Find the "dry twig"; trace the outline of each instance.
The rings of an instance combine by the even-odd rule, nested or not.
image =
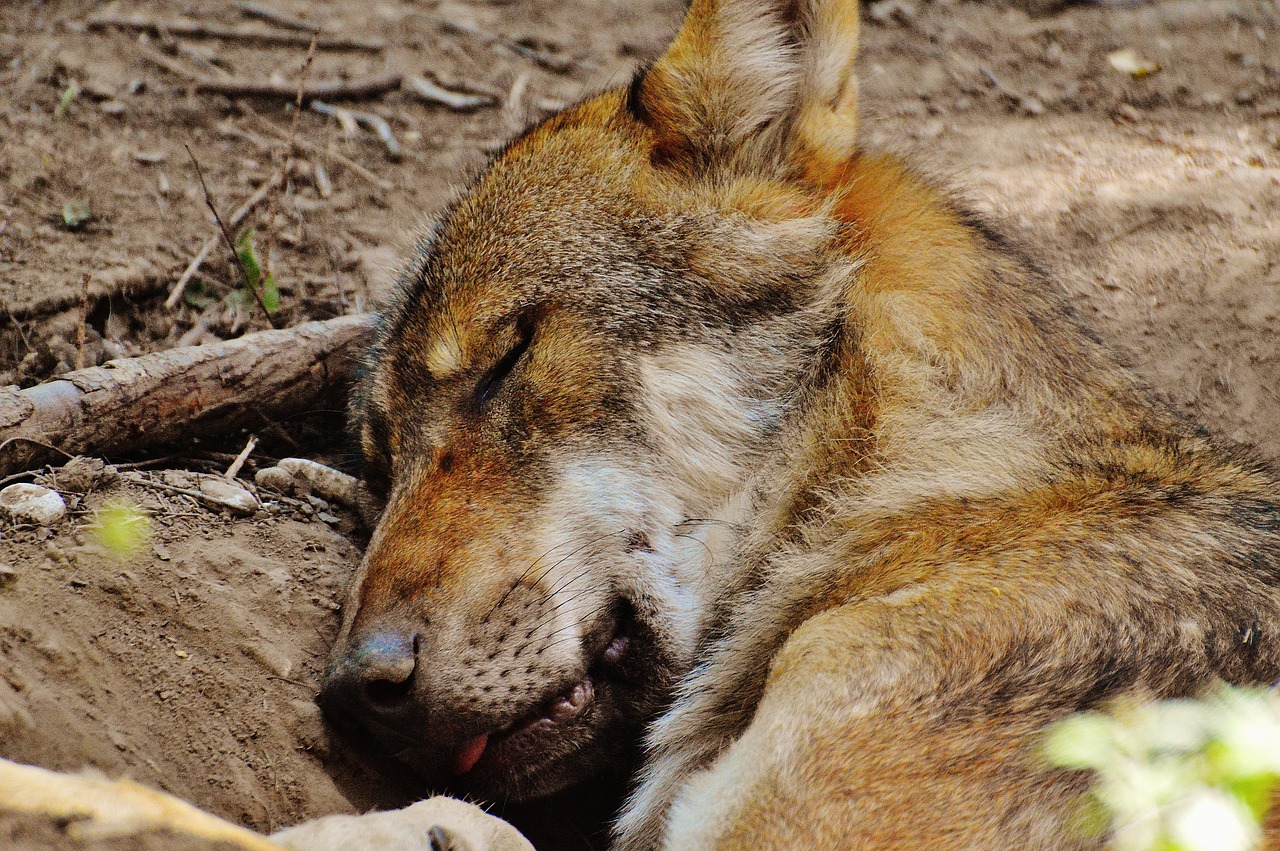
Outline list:
[[[506,37],[496,35],[480,29],[472,25],[449,19],[440,18],[439,22],[441,27],[447,31],[469,36],[485,44],[496,45],[531,60],[546,69],[561,74],[568,73],[578,69],[590,70],[591,66],[574,58],[536,49]]]
[[[379,138],[387,148],[389,156],[394,160],[400,159],[402,155],[400,147],[387,121],[375,113],[347,110],[342,109],[315,99],[311,104],[312,109],[322,114],[337,117],[341,120],[344,115],[358,123],[370,128]]]
[[[90,29],[102,29],[117,28],[149,32],[157,36],[167,33],[171,35],[195,38],[216,38],[279,46],[294,46],[307,47],[311,42],[312,36],[305,33],[283,33],[276,31],[234,28],[180,19],[161,22],[137,16],[125,17],[99,15],[87,19],[86,26]],[[385,49],[385,42],[375,39],[361,39],[346,37],[318,36],[315,41],[320,49],[359,50],[377,52]]]
[[[76,368],[81,369],[85,367],[85,352],[90,295],[90,286],[93,276],[92,272],[85,272],[82,281],[80,312],[80,319],[77,329],[77,345]]]
[[[134,47],[144,59],[192,83],[207,79],[199,73],[187,67],[180,62],[158,51],[144,45],[139,44]]]
[[[409,89],[422,100],[430,104],[441,105],[456,111],[470,111],[495,105],[498,100],[492,96],[455,91],[444,87],[422,76],[410,75],[405,81]]]
[[[302,98],[307,101],[315,99],[362,99],[375,97],[398,88],[403,76],[397,72],[385,72],[380,74],[346,80],[309,81],[301,87],[283,82],[239,79],[202,79],[195,82],[194,87],[198,92],[222,94],[232,96],[294,98],[301,92]]]
[[[263,20],[286,29],[303,32],[319,34],[321,30],[318,26],[271,9],[263,5],[245,0],[235,0],[232,4],[246,16]]]
[[[316,45],[313,39],[301,68],[289,133],[276,175],[271,183],[280,186],[286,194],[289,186],[288,180],[292,171],[298,148],[296,144],[298,125],[304,98],[303,93],[307,83],[314,60]],[[277,206],[268,200],[268,208],[271,218],[264,239],[261,277],[264,282],[270,278],[271,251],[270,241],[275,231],[277,217]]]
[[[237,455],[223,475],[226,479],[231,480],[235,479],[238,474],[250,455],[256,447],[257,443],[256,435],[251,435],[242,451]]]

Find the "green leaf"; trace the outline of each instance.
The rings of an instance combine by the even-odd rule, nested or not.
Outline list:
[[[261,275],[261,267],[257,258],[254,243],[253,245],[254,230],[250,227],[238,238],[236,246],[237,256],[247,279],[248,286],[254,290],[258,288]]]
[[[280,292],[273,275],[268,274],[263,282],[262,291],[262,297],[263,305],[269,313],[273,313],[280,309]]]
[[[66,88],[62,94],[54,111],[55,117],[61,117],[65,115],[74,101],[79,95],[81,91],[78,85],[73,80]]]

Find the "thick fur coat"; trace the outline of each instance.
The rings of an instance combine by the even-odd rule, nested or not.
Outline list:
[[[332,717],[359,729],[431,777],[454,776],[477,794],[518,799],[547,794],[598,772],[643,735],[645,759],[615,830],[617,849],[1084,848],[1103,841],[1073,829],[1069,813],[1089,778],[1047,767],[1037,754],[1044,725],[1119,696],[1194,696],[1215,682],[1268,683],[1280,678],[1280,510],[1273,476],[1164,409],[1073,316],[1052,282],[1014,246],[896,158],[859,149],[855,58],[859,21],[854,0],[695,0],[670,50],[631,83],[570,108],[510,143],[423,242],[369,357],[354,420],[381,517],[354,587],[323,699]]]

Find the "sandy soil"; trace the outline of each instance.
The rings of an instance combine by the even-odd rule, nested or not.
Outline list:
[[[1226,437],[1257,445],[1265,458],[1280,461],[1280,5],[1270,0],[997,4],[940,0],[881,0],[868,10],[863,66],[867,142],[910,151],[925,169],[957,185],[1059,277],[1074,303],[1161,393]],[[54,529],[4,528],[0,556],[18,578],[0,589],[0,755],[60,769],[90,766],[158,786],[250,827],[267,830],[321,814],[397,804],[417,791],[405,778],[388,777],[329,735],[311,702],[344,583],[359,555],[360,531],[340,510],[280,504],[251,518],[231,520],[148,484],[122,483],[72,497],[72,515]],[[163,299],[213,228],[184,145],[199,162],[220,210],[232,211],[279,166],[293,116],[280,101],[196,94],[178,73],[295,80],[306,49],[91,28],[95,14],[270,28],[217,1],[9,0],[0,10],[0,380],[30,384],[76,364],[265,328],[261,313],[235,295],[232,266],[219,247],[177,309]],[[439,209],[501,139],[552,108],[627,77],[630,69],[659,51],[678,23],[680,0],[265,1],[334,33],[386,41],[381,52],[319,50],[310,78],[357,76],[389,68],[496,95],[498,105],[463,114],[428,105],[401,91],[348,105],[386,118],[404,151],[397,161],[371,133],[347,134],[333,118],[305,110],[296,135],[307,145],[289,187],[249,217],[282,291],[280,323],[364,310],[387,290],[397,256],[424,218]],[[102,552],[85,526],[108,498],[132,498],[152,514],[153,540],[137,558],[122,562]],[[0,819],[0,846],[45,847],[60,840],[56,826]],[[1139,80],[1110,67],[1107,56],[1128,46],[1163,69]],[[146,474],[164,483],[164,468],[208,470],[211,456],[186,449]],[[72,230],[62,222],[63,205],[89,204],[94,218]],[[304,442],[301,451],[341,460],[333,444]],[[263,455],[291,452],[288,423]],[[333,190],[322,195],[315,165],[323,164]],[[87,320],[84,352],[75,342],[82,318]],[[57,109],[72,84],[80,93]]]

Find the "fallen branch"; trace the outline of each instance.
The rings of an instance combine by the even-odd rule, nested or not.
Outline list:
[[[85,22],[88,29],[102,29],[117,28],[148,32],[159,37],[164,34],[194,38],[215,38],[270,45],[307,47],[311,44],[313,36],[307,33],[270,31],[227,27],[180,19],[165,21],[157,21],[141,17],[119,17],[104,15],[90,18]],[[316,36],[315,41],[318,48],[377,52],[385,49],[385,42],[374,39],[359,39],[346,37]]]
[[[397,72],[386,72],[381,74],[347,80],[309,81],[302,87],[292,83],[229,78],[225,79],[202,79],[193,84],[197,92],[214,93],[232,96],[298,98],[300,91],[302,99],[309,101],[316,99],[361,99],[375,97],[398,88],[403,76]]]
[[[58,454],[115,454],[199,436],[224,436],[241,425],[260,426],[263,417],[282,417],[331,404],[338,406],[353,376],[356,356],[372,328],[372,315],[362,314],[253,334],[219,344],[164,351],[72,372],[35,387],[0,392],[0,476],[31,468]]]

